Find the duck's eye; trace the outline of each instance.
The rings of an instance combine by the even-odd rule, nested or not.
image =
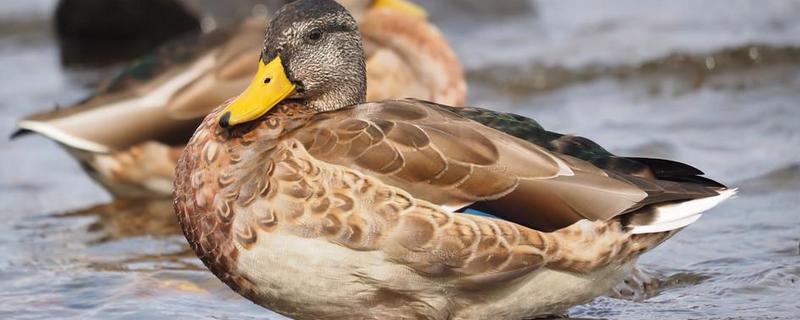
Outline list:
[[[314,41],[321,39],[322,35],[322,31],[318,29],[312,29],[308,34],[308,39]]]

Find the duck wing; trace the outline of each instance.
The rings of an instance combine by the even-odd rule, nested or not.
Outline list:
[[[90,97],[75,105],[35,114],[27,117],[18,123],[20,129],[14,136],[29,132],[40,133],[69,147],[90,152],[104,153],[127,148],[133,145],[147,141],[155,141],[171,145],[184,145],[203,117],[215,107],[246,86],[248,78],[255,70],[251,58],[259,49],[263,21],[251,19],[244,22],[235,30],[222,29],[201,37],[186,37],[167,44],[152,54],[139,59],[103,85]]]
[[[335,112],[319,114],[309,125],[295,133],[312,156],[323,161],[353,168],[407,191],[416,198],[426,200],[451,211],[471,207],[539,231],[551,231],[566,227],[581,219],[606,220],[651,204],[713,196],[718,194],[713,188],[697,184],[647,178],[602,168],[578,157],[558,152],[467,118],[455,112],[453,108],[418,100],[392,100],[365,104]]]

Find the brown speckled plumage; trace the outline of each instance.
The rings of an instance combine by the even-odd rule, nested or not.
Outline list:
[[[587,138],[554,136],[539,142],[535,125],[508,127],[506,120],[530,124],[534,121],[513,115],[497,115],[475,108],[459,109],[419,100],[403,99],[349,105],[352,99],[363,100],[364,64],[354,60],[364,56],[348,50],[310,54],[316,46],[327,47],[339,39],[359,41],[350,34],[318,44],[297,39],[315,24],[328,22],[336,33],[355,22],[329,0],[301,0],[284,8],[288,14],[271,27],[267,45],[283,48],[267,54],[269,60],[281,54],[290,81],[307,86],[257,119],[226,129],[217,124],[225,104],[207,117],[190,141],[177,167],[175,207],[185,235],[202,261],[229,286],[251,300],[280,313],[300,319],[520,319],[565,312],[571,306],[591,300],[619,282],[640,254],[654,247],[733,193],[683,164],[643,159],[651,171],[647,174],[618,164],[634,159],[621,158],[613,166],[598,160],[611,157]],[[324,95],[333,82],[345,86],[336,92],[354,92],[346,100]],[[330,80],[342,64],[360,76]],[[312,56],[325,60],[306,70],[300,62]],[[301,10],[322,2],[333,12]],[[506,117],[497,121],[475,121],[464,112],[483,117]],[[462,213],[465,208],[480,210],[496,217]],[[311,69],[319,69],[325,77],[317,79]],[[564,141],[581,141],[566,148]],[[361,46],[354,42],[342,48]]]
[[[299,104],[286,104],[256,122],[237,128],[231,133],[219,128],[212,113],[190,143],[179,164],[176,185],[176,207],[183,230],[195,250],[210,270],[233,288],[254,301],[291,315],[309,315],[297,310],[281,310],[281,303],[269,304],[251,288],[253,284],[236,269],[239,252],[262,245],[263,239],[278,234],[321,240],[353,250],[382,252],[391,263],[402,265],[424,276],[443,281],[453,290],[479,290],[489,292],[502,289],[510,281],[535,274],[543,268],[587,275],[606,266],[626,264],[670,235],[665,233],[632,236],[625,232],[621,222],[599,220],[595,222],[575,223],[550,233],[502,220],[448,212],[440,207],[451,201],[458,203],[501,197],[520,184],[516,181],[510,187],[496,183],[505,175],[519,176],[518,165],[506,164],[506,173],[490,167],[506,161],[509,144],[523,144],[515,138],[499,139],[500,133],[420,102],[397,101],[359,107],[330,114],[316,114]],[[416,157],[406,153],[424,152],[440,132],[420,131],[417,136],[404,130],[447,130],[440,127],[425,127],[425,118],[441,125],[447,116],[461,128],[474,126],[473,139],[461,140],[467,145],[484,140],[493,152],[458,154],[458,141],[451,141],[446,154],[439,150]],[[544,161],[525,165],[525,172],[553,178],[558,173],[546,152],[528,146],[518,161]],[[447,170],[434,162],[443,156],[476,163],[459,165],[472,168],[457,171],[465,176],[449,179],[448,183],[436,184],[432,178],[446,176]],[[351,113],[361,108],[381,115],[381,122],[365,124]],[[404,128],[401,120],[415,121],[414,129]],[[376,141],[387,143],[387,150],[370,145]],[[529,215],[552,214],[543,210],[530,210]],[[573,168],[587,165],[577,160],[571,160]],[[407,154],[392,155],[391,149],[400,149]],[[420,169],[427,164],[433,164],[436,170]],[[361,119],[369,119],[369,113],[361,110]],[[380,153],[374,157],[366,156],[370,150]],[[450,302],[455,305],[463,303],[457,298]],[[603,174],[595,169],[591,174]]]

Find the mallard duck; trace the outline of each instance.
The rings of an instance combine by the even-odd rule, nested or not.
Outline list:
[[[256,74],[244,92],[208,115],[192,137],[178,162],[174,204],[183,232],[200,260],[223,282],[257,304],[297,319],[517,319],[564,313],[569,307],[588,301],[607,291],[629,272],[638,256],[653,248],[735,193],[691,166],[674,161],[614,156],[586,138],[547,132],[531,118],[472,107],[455,107],[414,99],[367,102],[365,58],[355,19],[341,6],[330,0],[299,0],[279,9],[267,31]]]
[[[115,195],[125,197],[167,197],[171,195],[176,161],[184,145],[204,116],[215,107],[243,90],[256,69],[252,61],[260,50],[264,27],[263,18],[244,21],[236,30],[221,30],[200,38],[181,39],[140,60],[115,78],[104,84],[93,97],[74,106],[31,116],[19,123],[20,128],[42,134],[58,142],[80,161],[87,172]],[[367,73],[371,83],[367,91],[368,99],[375,100],[403,97],[416,97],[449,104],[463,104],[466,88],[463,72],[457,58],[438,29],[425,20],[425,11],[404,0],[344,0],[344,4],[356,13],[367,50]]]

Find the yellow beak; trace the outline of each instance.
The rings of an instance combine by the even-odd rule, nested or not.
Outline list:
[[[427,19],[427,13],[422,7],[411,2],[406,0],[376,0],[372,5],[376,8],[384,8],[401,12],[423,19]]]
[[[222,112],[219,119],[219,124],[223,127],[229,127],[257,119],[266,113],[273,107],[286,98],[292,95],[297,87],[287,78],[280,56],[265,64],[260,60],[258,71],[246,90],[227,106]]]

